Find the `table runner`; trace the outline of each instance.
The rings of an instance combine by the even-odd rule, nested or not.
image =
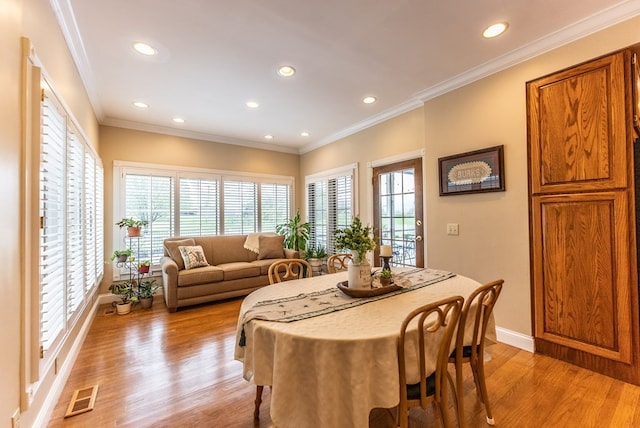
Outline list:
[[[257,302],[254,306],[245,312],[242,319],[243,327],[239,342],[239,346],[245,346],[246,338],[244,332],[244,325],[254,319],[282,322],[291,322],[327,314],[387,298],[433,284],[455,276],[452,272],[430,269],[417,268],[399,273],[394,275],[394,283],[401,286],[401,289],[383,295],[361,298],[349,297],[336,287],[309,293],[302,293],[298,295],[276,299]]]

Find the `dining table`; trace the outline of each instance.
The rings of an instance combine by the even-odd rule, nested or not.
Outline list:
[[[337,285],[346,285],[347,271],[269,285],[253,292],[244,299],[239,312],[234,358],[243,363],[243,379],[271,388],[270,413],[273,424],[279,428],[330,427],[360,428],[369,427],[369,414],[373,408],[395,408],[399,402],[399,385],[397,340],[403,320],[414,308],[452,296],[468,297],[481,284],[473,279],[442,270],[423,268],[394,268],[394,291],[378,295],[374,290],[368,297],[352,297],[343,292]],[[407,356],[408,383],[419,382],[417,352],[409,352]],[[487,339],[495,342],[495,324],[492,317],[487,332]],[[435,349],[439,344],[436,336],[425,343]],[[435,371],[435,360],[427,360],[428,371]]]

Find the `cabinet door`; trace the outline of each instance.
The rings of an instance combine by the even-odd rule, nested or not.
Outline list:
[[[627,187],[627,164],[625,100],[625,57],[629,52],[620,52],[527,83],[527,103],[530,162],[529,168],[532,194],[553,193],[622,188]]]
[[[545,342],[570,348],[617,362],[628,363],[632,361],[633,338],[631,326],[633,315],[631,289],[629,204],[627,191],[616,191],[542,196],[532,198],[533,268],[536,349],[545,349]]]

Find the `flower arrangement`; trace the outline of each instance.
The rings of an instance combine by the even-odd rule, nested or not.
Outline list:
[[[335,246],[337,250],[351,250],[353,254],[355,264],[361,264],[365,259],[366,253],[375,249],[376,245],[373,236],[373,231],[372,227],[363,225],[359,217],[355,215],[350,226],[342,229],[338,229],[334,230]]]

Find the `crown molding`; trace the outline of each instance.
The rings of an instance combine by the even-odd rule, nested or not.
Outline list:
[[[106,118],[101,124],[106,126],[110,126],[141,131],[194,139],[222,144],[226,144],[264,150],[294,154],[299,154],[299,150],[294,147],[266,143],[246,140],[200,132],[173,128],[131,121],[110,118]]]
[[[414,97],[424,102],[501,71],[592,34],[616,24],[627,20],[640,14],[640,0],[631,0],[619,4],[568,26],[481,65],[415,94]]]
[[[94,74],[89,61],[77,24],[70,0],[50,0],[50,3],[67,45],[69,51],[73,59],[95,114],[100,123],[104,117],[104,111],[101,105]]]

